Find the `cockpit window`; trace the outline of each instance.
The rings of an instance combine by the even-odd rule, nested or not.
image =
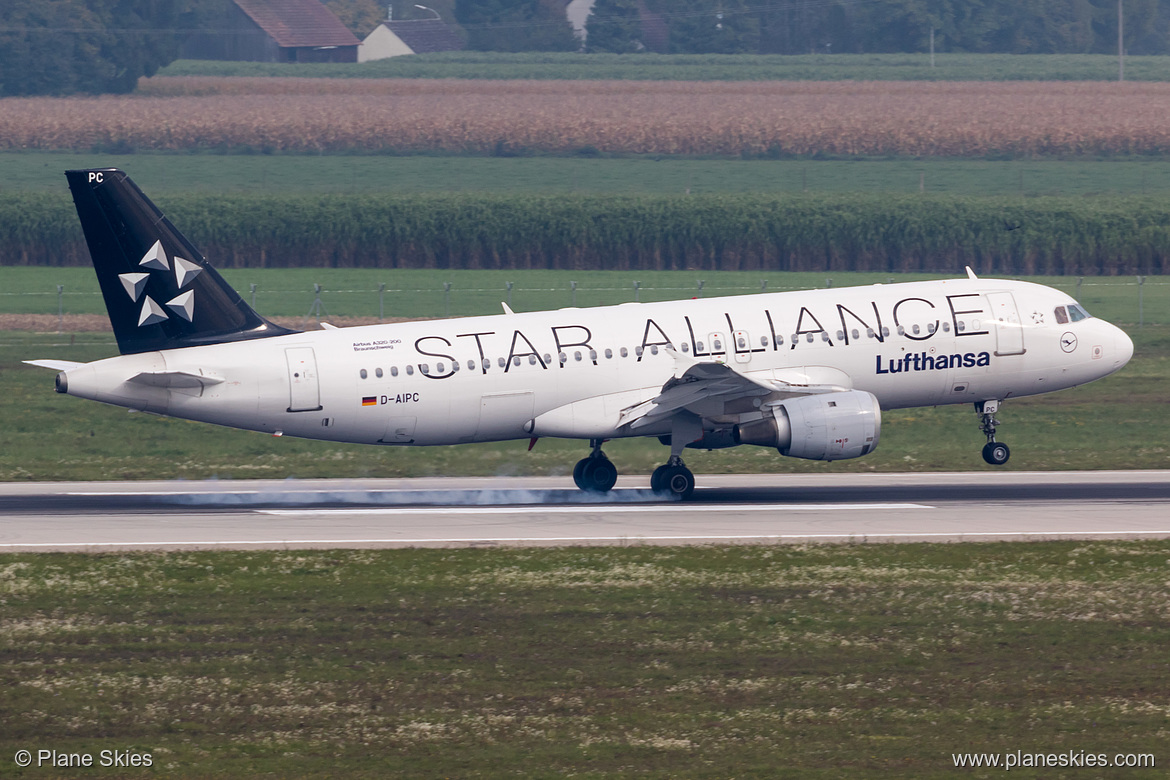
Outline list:
[[[1070,318],[1072,322],[1077,322],[1089,318],[1090,316],[1080,305],[1074,304],[1068,307]]]
[[[1057,306],[1054,311],[1056,323],[1059,324],[1067,324],[1069,321],[1067,310],[1064,306]]]

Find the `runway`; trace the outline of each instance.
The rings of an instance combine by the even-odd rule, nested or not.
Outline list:
[[[1109,472],[778,475],[704,475],[691,503],[664,501],[645,488],[643,478],[623,478],[611,494],[590,496],[572,488],[568,478],[450,478],[383,480],[238,481],[0,484],[0,552],[213,549],[356,548],[745,543],[771,543],[1170,538],[1170,471]]]

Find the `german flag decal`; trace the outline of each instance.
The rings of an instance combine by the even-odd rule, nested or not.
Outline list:
[[[367,397],[362,397],[362,406],[372,406],[377,405],[377,396],[371,396]]]

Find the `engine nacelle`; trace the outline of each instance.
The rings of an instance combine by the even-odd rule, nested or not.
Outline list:
[[[775,447],[783,455],[807,459],[831,461],[861,457],[875,450],[880,437],[881,411],[876,397],[867,391],[854,390],[803,396],[786,400],[772,407],[772,417],[736,426],[735,435],[739,443]]]

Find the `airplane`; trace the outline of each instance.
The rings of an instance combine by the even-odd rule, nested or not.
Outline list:
[[[142,411],[274,434],[332,441],[398,446],[425,446],[552,437],[588,440],[590,452],[574,466],[574,482],[585,491],[612,490],[619,474],[602,449],[604,441],[626,437],[657,437],[671,452],[649,481],[662,496],[689,499],[696,481],[681,457],[686,448],[716,449],[741,445],[772,447],[785,456],[826,461],[862,457],[879,446],[882,410],[973,403],[986,442],[982,457],[993,466],[1006,464],[1011,450],[995,438],[1003,401],[1082,385],[1122,369],[1133,355],[1133,343],[1121,329],[1094,317],[1065,292],[1032,283],[978,278],[968,267],[966,278],[520,313],[503,304],[502,314],[297,332],[277,325],[258,315],[121,170],[105,168],[66,171],[67,177],[121,355],[88,363],[53,360],[25,361],[57,370],[56,392]]]

